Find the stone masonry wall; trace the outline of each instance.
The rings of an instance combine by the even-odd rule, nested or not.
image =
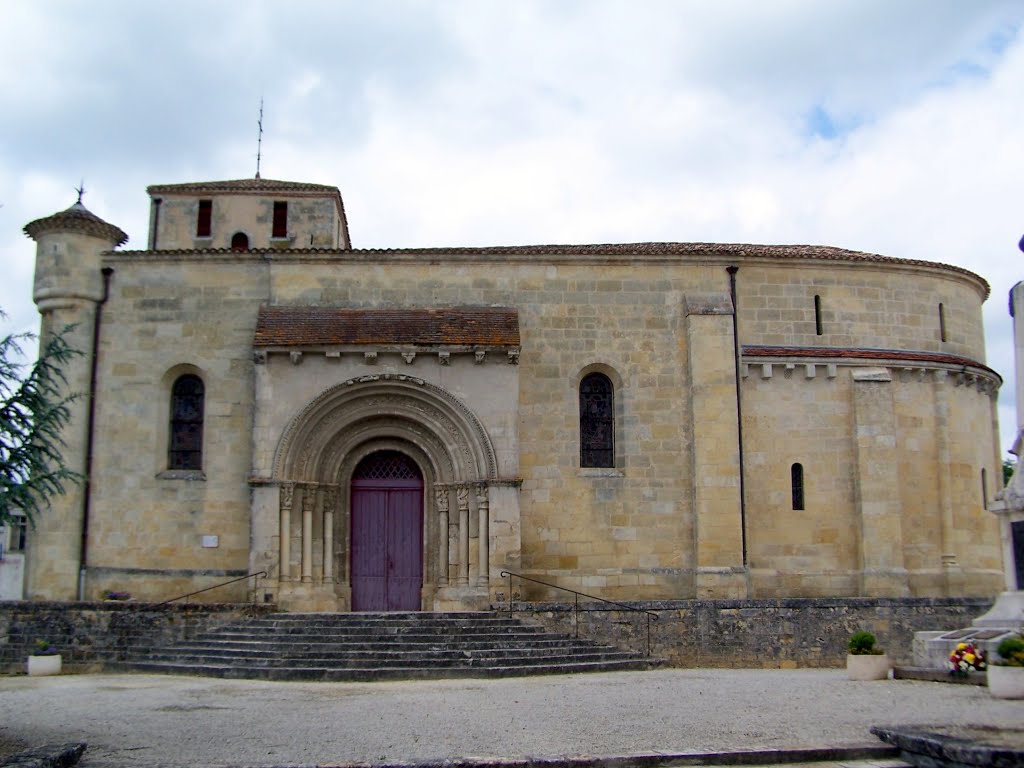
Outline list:
[[[914,275],[864,263],[833,263],[826,265],[744,265],[737,274],[740,335],[744,344],[856,348],[861,347],[922,350],[966,356],[983,362],[984,338],[980,303],[985,299],[978,285],[952,277],[938,278],[930,271]],[[820,298],[821,334],[817,333],[813,297]],[[945,340],[940,325],[940,303],[944,320]]]
[[[991,600],[976,598],[795,598],[772,600],[698,600],[634,602],[629,606],[655,612],[659,619],[651,621],[652,655],[679,667],[765,668],[842,667],[850,634],[861,629],[871,631],[896,664],[911,664],[913,632],[949,630],[965,626],[991,607]],[[47,640],[62,653],[65,672],[101,671],[105,662],[117,660],[129,645],[166,643],[192,636],[205,629],[273,612],[277,607],[246,604],[168,605],[157,608],[150,604],[106,602],[98,603],[0,602],[0,674],[20,674],[39,637]],[[590,602],[581,605],[579,636],[642,652],[646,648],[647,626],[644,615]],[[575,632],[572,603],[514,603],[514,615],[569,634]],[[491,610],[507,611],[507,604],[496,603]]]
[[[694,384],[684,310],[687,296],[728,292],[727,263],[738,262],[739,344],[876,347],[982,356],[979,282],[932,267],[730,259],[580,263],[554,253],[519,261],[481,255],[468,259],[440,253],[346,252],[313,255],[282,252],[269,261],[259,254],[179,255],[124,252],[106,256],[115,271],[104,315],[89,551],[89,597],[108,587],[152,600],[244,573],[249,560],[254,409],[252,335],[259,303],[343,305],[352,307],[498,305],[518,308],[522,333],[518,401],[493,405],[517,413],[523,570],[615,599],[695,597],[700,532],[695,526],[694,426],[685,395]],[[852,518],[850,388],[844,377],[784,387],[780,382],[745,381],[744,437],[748,451],[747,524],[765,526],[749,543],[755,596],[857,594],[859,564],[849,542],[859,521]],[[938,452],[936,431],[946,430],[949,473],[941,473],[950,539],[903,553],[920,593],[989,594],[985,575],[949,584],[937,555],[953,554],[991,570],[987,530],[965,499],[980,497],[980,469],[996,459],[986,398],[960,388],[928,412],[917,382],[894,382],[890,389],[914,389],[892,412],[913,440],[895,451],[900,460],[923,466]],[[186,371],[200,373],[207,388],[203,478],[166,472],[168,400],[174,377]],[[606,373],[615,385],[615,467],[595,469],[579,467],[578,382],[592,369]],[[801,516],[786,508],[789,463],[802,460],[815,485],[807,487],[816,509]],[[308,402],[283,391],[277,409],[298,413]],[[821,296],[823,335],[815,333],[814,295]],[[947,342],[937,336],[938,303],[944,303]],[[893,489],[910,498],[929,481],[921,472],[913,489]],[[921,530],[936,529],[921,506]],[[201,546],[207,535],[219,536],[216,549]],[[317,367],[303,362],[296,372],[312,376]],[[739,516],[720,503],[712,515]],[[708,479],[724,489],[732,479]]]
[[[27,656],[35,652],[37,640],[46,640],[61,654],[64,670],[71,672],[99,671],[104,663],[121,658],[126,648],[133,645],[153,645],[188,638],[206,629],[270,612],[275,608],[248,604],[177,604],[155,607],[151,604],[113,601],[93,603],[19,602],[0,602],[0,674],[24,673]]]
[[[912,664],[914,632],[950,630],[967,626],[990,607],[993,601],[979,598],[794,598],[773,600],[708,600],[629,602],[630,607],[653,611],[659,618],[650,622],[652,654],[678,667],[763,668],[843,667],[850,635],[857,630],[870,630],[896,664]],[[579,637],[640,651],[646,650],[646,616],[593,602],[580,605]],[[515,616],[540,623],[552,630],[572,634],[575,628],[572,603],[514,603]],[[494,604],[496,610],[507,610],[507,604]]]

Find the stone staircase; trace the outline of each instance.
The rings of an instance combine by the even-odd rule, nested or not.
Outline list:
[[[469,677],[500,677],[596,671],[639,670],[660,666],[663,662],[645,657],[641,652],[627,651],[562,634],[556,634],[501,613],[280,613],[220,627],[165,647],[132,648],[124,661],[107,664],[111,670],[252,679],[311,681],[359,681]]]

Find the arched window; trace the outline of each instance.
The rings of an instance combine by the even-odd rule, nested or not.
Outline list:
[[[581,467],[614,467],[614,396],[612,384],[608,377],[600,373],[591,373],[583,378],[579,387]]]
[[[168,468],[172,470],[202,470],[202,449],[204,410],[204,384],[198,376],[188,374],[180,377],[173,383],[171,396],[170,432],[168,459]]]
[[[792,505],[792,510],[805,510],[804,487],[804,479],[803,468],[800,463],[794,463],[791,467],[791,483]]]
[[[242,232],[237,232],[232,236],[231,243],[231,250],[236,251],[245,251],[249,249],[249,240],[247,235]]]

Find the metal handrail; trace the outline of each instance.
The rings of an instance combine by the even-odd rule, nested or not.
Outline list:
[[[251,573],[199,590],[194,591],[156,604],[151,607],[156,608],[183,599],[187,600],[189,597],[241,581],[251,578],[262,576],[266,577],[268,575],[266,571],[260,571]],[[254,602],[256,601],[254,592]]]
[[[638,608],[614,601],[580,592],[575,590],[520,574],[504,570],[500,572],[501,577],[508,577],[509,586],[508,591],[509,614],[511,617],[513,610],[512,577],[515,577],[574,594],[574,637],[578,639],[579,635],[579,600],[580,596],[618,607],[631,612],[645,614],[646,620],[646,656],[651,657],[651,637],[650,624],[652,617],[655,621],[659,620],[659,615],[652,611]]]

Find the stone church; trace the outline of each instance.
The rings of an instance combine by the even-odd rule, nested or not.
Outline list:
[[[151,186],[148,242],[143,250],[125,250],[126,234],[77,204],[24,227],[37,246],[34,292],[44,336],[67,326],[81,355],[67,371],[70,391],[80,392],[66,436],[66,458],[87,480],[54,500],[28,536],[25,597],[35,600],[97,599],[108,589],[155,601],[263,571],[197,599],[273,602],[288,610],[458,610],[484,607],[506,590],[505,569],[614,600],[876,596],[989,596],[1003,587],[999,532],[985,506],[1002,484],[995,414],[1000,376],[986,365],[981,308],[990,291],[983,278],[957,267],[818,246],[652,243],[357,250],[351,244],[342,197],[335,186],[256,179]]]

